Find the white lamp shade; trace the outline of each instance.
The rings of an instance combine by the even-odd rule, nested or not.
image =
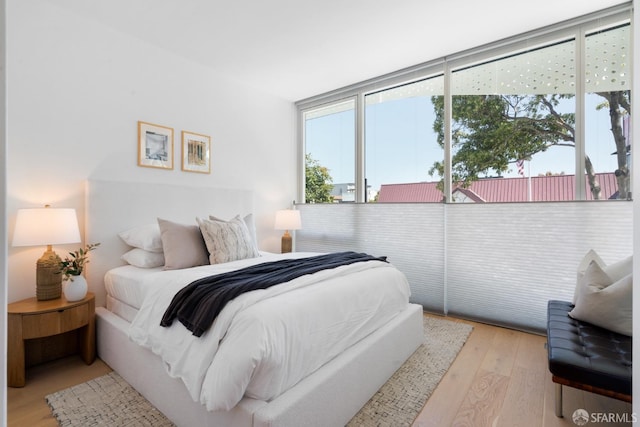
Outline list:
[[[76,243],[81,241],[76,213],[75,209],[65,208],[61,209],[51,208],[34,208],[32,209],[19,209],[17,214],[16,223],[12,245],[15,246],[36,246],[60,244]]]
[[[294,230],[301,229],[301,220],[300,211],[296,210],[281,210],[276,212],[275,223],[275,230]]]

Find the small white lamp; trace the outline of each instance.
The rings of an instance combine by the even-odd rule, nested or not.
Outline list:
[[[38,300],[47,300],[61,297],[61,288],[62,276],[60,272],[60,258],[52,249],[53,244],[65,244],[81,242],[75,209],[55,209],[46,204],[45,208],[18,209],[12,246],[39,246],[46,245],[47,249],[36,264],[36,295]]]
[[[281,253],[287,253],[292,252],[292,238],[288,231],[301,229],[301,220],[300,211],[296,210],[281,210],[276,212],[275,223],[275,230],[285,230],[281,243]]]

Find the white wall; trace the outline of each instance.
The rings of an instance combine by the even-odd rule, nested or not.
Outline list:
[[[94,22],[89,22],[48,1],[10,1],[7,7],[8,105],[8,151],[7,184],[8,238],[10,243],[17,209],[45,205],[76,208],[81,224],[84,218],[84,181],[89,178],[245,189],[254,190],[260,249],[278,251],[280,234],[273,230],[274,211],[289,206],[295,195],[296,170],[290,165],[295,165],[294,107],[292,103],[260,91],[194,63]],[[174,128],[174,171],[137,167],[137,120],[147,121]],[[45,248],[9,248],[9,302],[35,295],[35,262]],[[210,175],[180,171],[180,130],[206,134],[212,137],[212,171]],[[62,255],[79,245],[69,245],[54,249]]]

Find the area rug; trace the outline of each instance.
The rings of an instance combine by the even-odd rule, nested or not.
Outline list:
[[[467,324],[431,317],[424,317],[424,342],[379,390],[355,416],[348,424],[348,427],[398,427],[411,426],[413,422],[432,393],[454,360],[467,339],[473,328]]]
[[[166,417],[126,382],[115,372],[110,373],[75,386],[47,395],[45,398],[60,426],[84,427],[89,426],[165,427],[174,426]]]
[[[410,426],[466,341],[472,329],[471,325],[430,317],[424,317],[425,341],[416,351],[381,388],[349,423],[348,427],[391,427]],[[106,375],[49,395],[45,398],[60,426],[82,427],[89,426],[125,426],[129,427],[158,426],[174,426],[169,420],[128,384],[115,371]]]

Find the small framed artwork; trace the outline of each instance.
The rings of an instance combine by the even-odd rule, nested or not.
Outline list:
[[[138,123],[138,166],[166,169],[173,169],[173,129],[168,127],[158,125],[140,121]]]
[[[182,171],[205,173],[210,173],[210,138],[209,136],[186,131],[182,131]]]

